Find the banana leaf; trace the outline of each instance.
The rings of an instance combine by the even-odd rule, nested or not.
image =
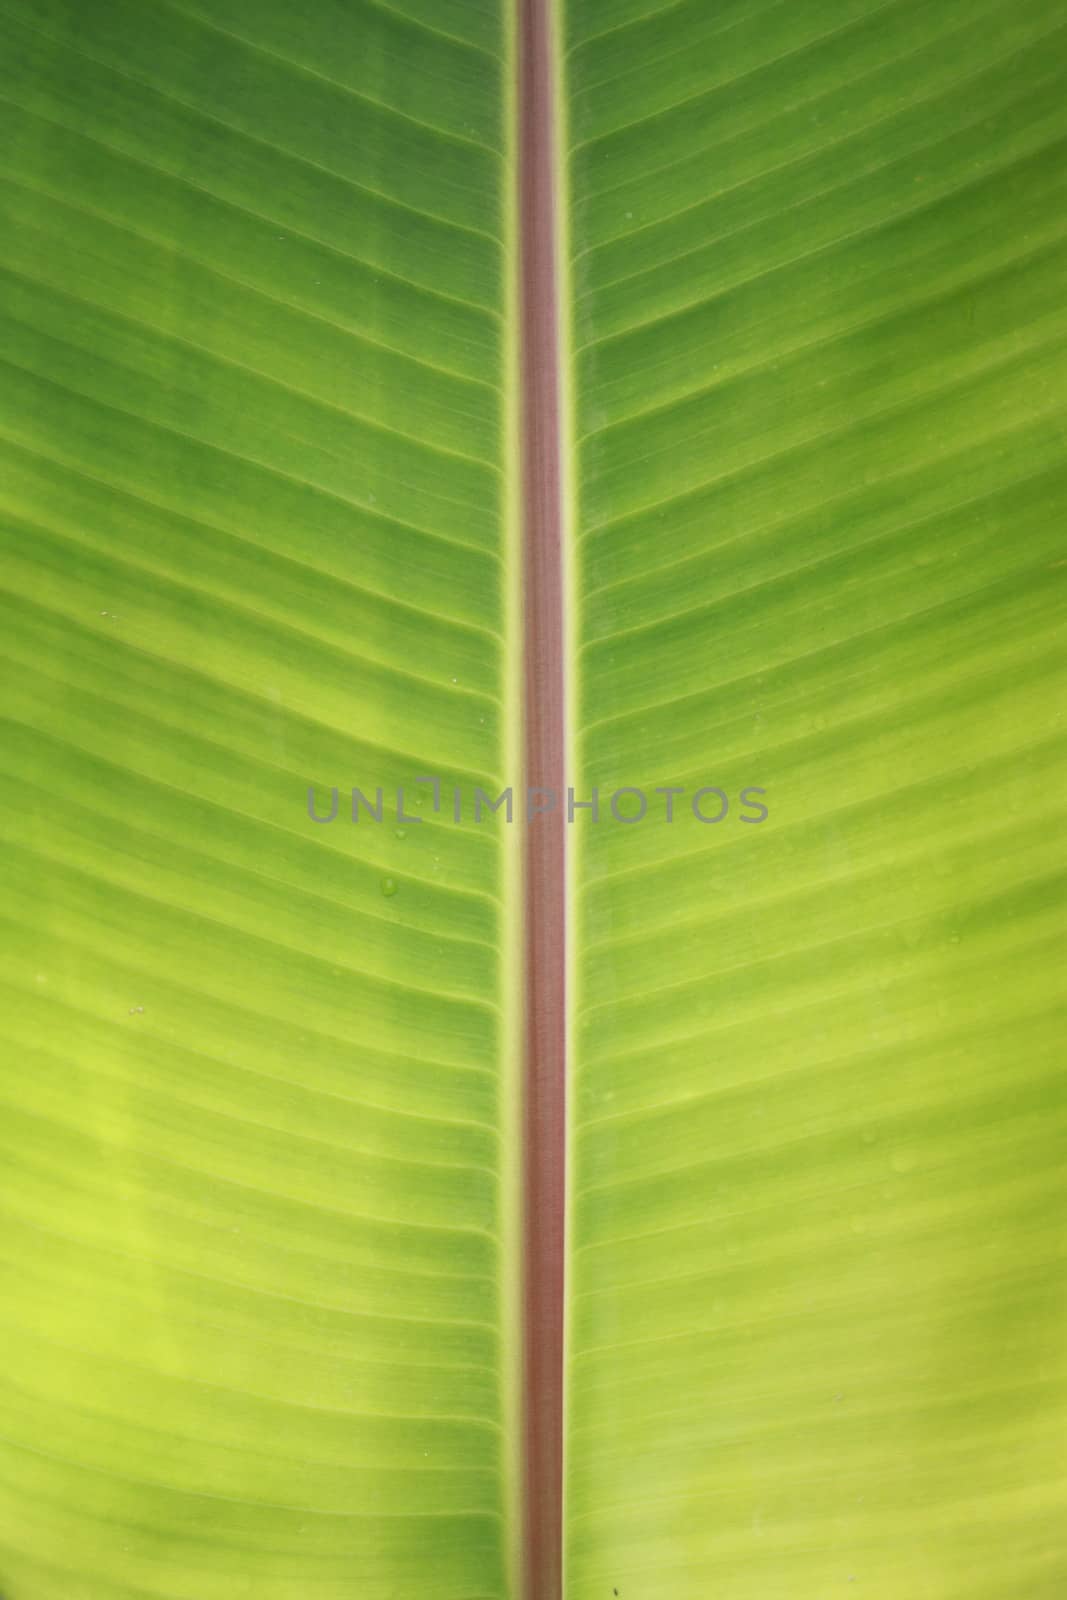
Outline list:
[[[563,1577],[566,1600],[1058,1600],[1067,1582],[1063,1096],[1064,682],[1066,19],[1054,0],[675,0],[27,0],[0,0],[2,799],[0,1018],[0,1597],[23,1600],[559,1600],[530,1570],[523,1320],[527,966],[523,740],[537,687],[524,672],[524,249],[523,28],[538,28],[552,71],[551,146],[559,349],[566,777],[578,806],[567,826],[567,1133]]]

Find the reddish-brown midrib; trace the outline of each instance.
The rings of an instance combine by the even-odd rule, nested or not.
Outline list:
[[[554,791],[557,809],[532,821],[526,829],[524,860],[525,925],[524,1284],[524,1486],[523,1571],[526,1600],[560,1600],[562,1558],[563,1340],[565,1158],[565,849],[562,529],[554,132],[550,0],[519,0],[519,182],[523,556],[525,640],[524,684],[526,784]]]

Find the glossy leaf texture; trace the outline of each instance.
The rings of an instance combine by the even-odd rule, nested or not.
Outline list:
[[[448,827],[417,775],[500,786],[505,768],[505,418],[507,45],[497,5],[333,0],[301,8],[265,0],[9,0],[0,6],[3,238],[2,514],[6,715],[0,758],[4,798],[2,1216],[0,1231],[0,1587],[7,1600],[315,1600],[498,1596],[506,1580],[504,1205],[506,858],[503,830]],[[385,822],[349,821],[351,787],[384,788]],[[316,826],[305,808],[309,783],[322,816],[340,788],[338,820]],[[409,823],[395,818],[395,787],[406,783]]]
[[[1063,1007],[1065,462],[1064,13],[1052,0],[780,4],[569,0],[566,10],[575,455],[576,763],[582,796],[600,788],[602,822],[582,828],[578,866],[568,1473],[570,1594],[636,1600],[818,1600],[855,1594],[878,1600],[1052,1600],[1064,1587]],[[650,793],[650,820],[620,827],[604,817],[607,795],[626,784]],[[696,822],[689,799],[702,786],[723,789],[731,808],[721,822]],[[739,794],[763,787],[767,821],[746,824]],[[655,785],[685,786],[668,827]]]

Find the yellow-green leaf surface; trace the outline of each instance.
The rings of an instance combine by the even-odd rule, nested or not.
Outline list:
[[[520,787],[515,4],[495,0],[0,0],[0,656],[3,666],[0,1024],[0,1597],[27,1600],[518,1600],[520,828],[452,823],[449,789]],[[1065,527],[1067,22],[1056,0],[557,0],[562,232],[571,782],[602,805],[572,826],[566,1600],[1060,1600],[1066,1584],[1063,1007]],[[649,796],[640,824],[613,821],[609,795],[626,786]],[[383,792],[385,820],[351,822],[351,787]],[[727,796],[719,824],[692,815],[697,788]]]
[[[0,766],[5,818],[2,1113],[5,1177],[0,1226],[0,1589],[6,1600],[273,1600],[500,1595],[505,1583],[507,1348],[502,1337],[505,889],[503,830],[445,827],[428,788],[407,790],[413,824],[348,822],[350,786],[392,789],[423,773],[500,784],[506,764],[505,377],[508,47],[498,5],[29,0],[0,4],[3,236],[2,516],[6,711]],[[340,786],[339,820],[316,827],[305,810],[309,782],[322,814]]]
[[[583,827],[578,886],[568,1487],[570,1595],[638,1600],[1051,1600],[1064,1592],[1063,959],[1065,466],[1065,14],[1053,0],[927,4],[862,0],[605,5],[575,0],[566,5],[576,503],[578,787],[718,786],[731,802],[722,823],[699,824],[682,798],[674,822]],[[745,825],[737,796],[746,785],[766,788],[767,821]]]

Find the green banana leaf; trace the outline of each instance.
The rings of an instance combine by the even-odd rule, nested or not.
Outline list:
[[[444,1595],[493,1597],[506,1589],[511,1459],[507,1174],[509,904],[506,829],[446,827],[418,774],[500,784],[507,764],[506,251],[505,46],[502,14],[461,5],[452,18],[359,5],[34,3],[0,7],[4,58],[4,535],[9,711],[2,758],[8,834],[4,891],[6,1027],[3,1359],[0,1363],[0,1590],[6,1600]],[[389,794],[384,821],[351,823],[351,786]],[[406,784],[409,822],[395,818],[395,786]]]
[[[493,0],[0,0],[3,377],[0,418],[4,697],[0,1128],[0,1596],[5,1600],[499,1600],[521,1591],[522,826],[470,816],[469,796],[523,783],[515,5]],[[559,0],[555,23],[567,495],[569,774],[579,801],[571,845],[565,1545],[567,1600],[1058,1600],[1067,1582],[1062,1012],[1065,492],[1067,22],[1055,0],[679,0]]]
[[[567,6],[576,523],[578,762],[584,787],[684,785],[673,824],[587,827],[580,835],[579,1010],[575,1050],[568,1532],[570,1595],[638,1600],[819,1600],[865,1594],[880,1600],[1050,1600],[1066,1590],[1063,962],[1067,526],[1064,13],[1054,4],[723,3],[645,13],[641,4]],[[731,809],[719,824],[694,822],[690,797],[702,786],[721,788]],[[765,788],[763,823],[738,799],[748,786]]]

